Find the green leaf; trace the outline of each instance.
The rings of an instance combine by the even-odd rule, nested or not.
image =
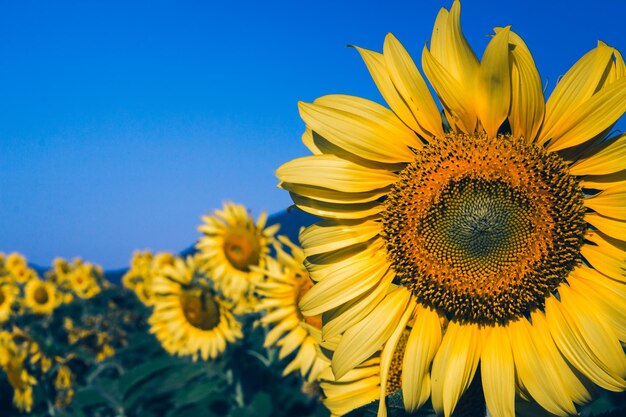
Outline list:
[[[140,384],[147,380],[147,379],[156,377],[157,375],[174,366],[180,365],[181,361],[177,358],[169,356],[156,359],[132,369],[123,375],[118,382],[118,388],[122,397],[126,397],[132,390],[136,390]]]

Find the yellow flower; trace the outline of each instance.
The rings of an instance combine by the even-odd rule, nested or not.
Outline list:
[[[173,265],[175,257],[170,253],[159,253],[155,255],[148,251],[140,252],[140,251],[135,252],[131,261],[131,267],[127,273],[123,276],[122,281],[125,287],[132,289],[143,304],[149,306],[153,304],[152,282],[153,276],[159,274],[163,267]]]
[[[25,257],[18,253],[10,253],[4,260],[4,267],[8,275],[5,280],[18,282],[19,283],[23,283],[37,277],[36,272],[31,268],[29,268]]]
[[[229,304],[218,296],[210,286],[209,278],[199,271],[193,258],[189,257],[187,261],[177,258],[173,266],[165,267],[160,275],[153,278],[153,290],[155,294],[154,310],[149,320],[151,327],[150,332],[154,333],[166,351],[172,354],[192,356],[195,361],[199,355],[203,360],[214,359],[226,349],[227,344],[242,338],[241,325],[232,315]]]
[[[258,321],[273,328],[266,334],[265,347],[274,346],[280,347],[279,356],[280,360],[297,351],[294,358],[284,370],[284,376],[296,369],[309,382],[314,381],[322,370],[329,366],[328,362],[318,356],[319,346],[314,335],[321,339],[321,317],[304,317],[299,310],[298,303],[313,285],[308,273],[303,265],[304,259],[303,251],[283,236],[278,239],[290,248],[291,254],[286,253],[279,244],[275,244],[276,254],[276,259],[268,258],[265,272],[266,279],[257,285],[257,292],[262,298],[256,307],[256,311],[264,311],[265,315]]]
[[[60,299],[59,295],[54,284],[50,282],[42,281],[38,279],[32,279],[25,285],[25,295],[24,300],[25,306],[29,308],[33,313],[40,314],[51,314],[55,308],[59,305]]]
[[[100,286],[96,277],[98,273],[95,266],[88,263],[77,265],[67,276],[68,281],[71,289],[79,298],[88,299],[93,297],[101,292]]]
[[[57,371],[57,374],[55,378],[54,385],[56,389],[65,389],[71,387],[72,383],[72,373],[70,369],[67,365],[60,365]]]
[[[17,300],[19,296],[19,288],[12,283],[4,283],[0,285],[0,323],[6,322],[11,316],[13,312],[12,306]]]
[[[315,285],[299,303],[305,316],[324,314],[323,338],[342,335],[331,363],[335,376],[340,379],[368,359],[381,345],[381,384],[393,350],[406,324],[412,323],[403,364],[402,387],[405,409],[414,413],[430,396],[435,412],[449,417],[479,368],[487,405],[492,417],[514,416],[516,395],[532,399],[550,413],[560,416],[576,414],[576,405],[589,402],[588,381],[615,392],[626,389],[626,358],[620,342],[626,342],[626,170],[626,135],[605,137],[626,109],[626,68],[619,52],[601,42],[564,75],[545,104],[541,81],[528,47],[509,27],[497,28],[479,63],[461,31],[459,1],[455,1],[450,10],[442,9],[435,22],[430,47],[423,50],[422,65],[443,106],[450,130],[445,132],[439,111],[422,76],[401,43],[390,33],[385,40],[382,54],[357,48],[390,109],[362,98],[338,95],[321,97],[313,103],[300,103],[300,113],[307,127],[302,139],[313,155],[290,161],[277,170],[281,187],[291,192],[296,206],[326,219],[302,232],[301,240]],[[385,415],[383,399],[379,415]]]
[[[247,304],[254,303],[253,293],[254,287],[262,278],[262,273],[250,267],[264,267],[269,247],[280,225],[275,225],[265,228],[267,217],[264,212],[255,223],[253,218],[246,210],[244,206],[225,202],[223,210],[215,210],[215,214],[203,217],[204,224],[198,228],[204,235],[197,244],[200,259],[205,263],[204,267],[215,280],[220,291],[228,298],[237,303],[243,302]],[[244,310],[252,307],[252,305],[245,305]]]
[[[31,352],[38,352],[38,346],[32,342],[28,335],[17,329],[12,332],[4,331],[0,332],[0,366],[5,373],[9,382],[14,390],[14,394],[13,401],[16,407],[22,411],[30,412],[33,404],[32,387],[37,384],[37,380],[25,369],[25,362]]]

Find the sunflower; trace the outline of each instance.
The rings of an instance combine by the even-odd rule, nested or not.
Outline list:
[[[325,218],[300,234],[308,268],[316,284],[299,303],[304,315],[324,315],[323,338],[342,335],[331,363],[334,374],[339,380],[384,345],[381,357],[382,386],[394,347],[407,323],[411,323],[401,381],[405,409],[413,413],[430,397],[436,413],[449,416],[476,375],[480,380],[491,416],[514,416],[516,395],[533,400],[550,413],[561,416],[577,413],[576,406],[590,401],[590,382],[611,391],[625,390],[626,358],[620,342],[626,342],[626,170],[626,134],[608,137],[612,126],[626,110],[626,68],[618,51],[600,42],[566,73],[545,103],[539,74],[526,44],[509,27],[497,28],[479,63],[461,31],[459,1],[455,1],[450,10],[442,9],[436,19],[429,48],[422,50],[422,66],[443,106],[448,130],[421,74],[400,42],[391,33],[385,39],[383,53],[357,48],[390,109],[362,98],[340,95],[323,96],[312,103],[300,103],[300,113],[307,127],[302,139],[313,155],[290,161],[278,169],[277,175],[300,209]],[[386,414],[383,395],[379,415]]]
[[[19,295],[19,288],[12,283],[2,283],[0,286],[0,323],[6,322],[11,316],[13,312],[12,308],[14,303],[18,299]]]
[[[7,280],[22,283],[28,282],[32,278],[36,277],[36,272],[32,268],[28,267],[28,265],[25,257],[18,253],[15,252],[10,254],[4,258],[4,267],[9,276],[4,278]]]
[[[204,263],[203,268],[214,278],[219,290],[228,298],[239,305],[237,310],[242,313],[253,308],[256,301],[253,295],[254,287],[262,278],[262,273],[250,267],[264,267],[269,250],[269,245],[274,241],[274,234],[279,230],[279,225],[274,225],[266,228],[267,214],[263,212],[255,224],[253,217],[246,211],[244,206],[227,202],[221,210],[215,210],[214,214],[202,218],[204,224],[197,229],[205,235],[198,242],[196,246],[200,253],[200,258]]]
[[[68,273],[67,278],[70,288],[79,298],[86,299],[92,298],[101,292],[100,286],[98,283],[98,275],[101,274],[97,267],[89,263],[79,263]]]
[[[135,252],[131,261],[131,267],[127,273],[123,276],[122,281],[125,287],[132,289],[143,304],[149,306],[153,304],[152,283],[152,279],[155,275],[159,274],[162,268],[168,265],[172,265],[174,260],[174,255],[166,252],[154,255],[149,251],[139,252]]]
[[[25,333],[18,329],[14,329],[13,332],[3,331],[0,332],[0,366],[5,373],[9,382],[14,390],[14,394],[13,401],[16,407],[22,411],[30,412],[33,404],[33,386],[37,384],[36,378],[30,374],[26,368],[26,362],[30,355],[30,360],[33,364],[33,354],[41,356],[38,345],[31,340]]]
[[[50,282],[40,280],[36,278],[28,281],[25,287],[24,303],[33,313],[40,314],[51,314],[59,304],[60,298],[55,285]]]
[[[151,330],[169,354],[190,355],[195,361],[199,355],[203,360],[214,359],[226,349],[227,344],[242,338],[241,325],[232,315],[229,304],[220,297],[211,287],[209,278],[200,272],[193,257],[189,257],[186,261],[179,258],[175,260],[173,266],[165,267],[160,275],[155,276],[153,281],[154,301],[154,310],[149,320]]]
[[[283,371],[284,375],[296,370],[309,382],[314,381],[322,370],[328,367],[328,362],[318,356],[319,347],[316,338],[321,339],[321,317],[317,316],[306,317],[301,314],[298,305],[301,298],[306,294],[313,284],[304,265],[304,254],[302,249],[292,243],[284,236],[278,236],[280,241],[290,248],[290,255],[279,244],[275,244],[276,258],[267,258],[267,269],[264,273],[267,279],[257,285],[257,292],[262,298],[255,309],[267,313],[260,319],[260,323],[273,327],[266,335],[265,347],[274,346],[280,347],[279,358],[281,359],[297,351],[296,355]]]

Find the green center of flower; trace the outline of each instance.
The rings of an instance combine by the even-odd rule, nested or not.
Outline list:
[[[211,291],[207,289],[194,288],[194,289],[185,290],[180,297],[181,305],[184,316],[192,326],[202,330],[210,330],[216,327],[220,321],[220,312],[219,305],[215,299]]]
[[[223,246],[225,255],[227,259],[235,269],[248,272],[251,265],[257,265],[259,261],[260,251],[260,243],[257,237],[250,230],[244,229],[240,229],[232,231],[225,236]]]
[[[452,135],[441,141],[434,141],[417,152],[415,161],[400,172],[400,178],[388,196],[383,216],[384,234],[391,260],[403,285],[407,286],[422,303],[437,309],[450,319],[484,324],[503,323],[543,307],[547,296],[562,282],[581,258],[580,254],[585,228],[582,191],[576,178],[568,174],[566,163],[555,154],[505,135],[492,139],[481,136]]]

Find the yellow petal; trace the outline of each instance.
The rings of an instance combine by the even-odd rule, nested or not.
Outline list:
[[[609,277],[619,281],[626,282],[626,271],[624,267],[626,259],[616,258],[609,253],[598,246],[586,244],[581,249],[581,253],[585,259],[592,267]]]
[[[307,127],[304,132],[302,136],[302,141],[305,146],[310,150],[312,154],[316,155],[320,155],[323,153],[322,151],[315,143],[312,130],[311,129]]]
[[[565,358],[584,375],[594,383],[608,390],[616,391],[624,381],[604,363],[594,350],[598,342],[588,339],[590,334],[571,312],[573,306],[567,304],[572,301],[574,295],[565,284],[558,288],[561,296],[561,303],[552,295],[546,301],[546,318],[550,332],[557,346]],[[598,323],[597,327],[593,333],[597,335],[606,336],[606,332],[601,332],[603,325]],[[614,341],[619,348],[619,343],[616,337]]]
[[[477,58],[463,34],[461,27],[460,20],[461,5],[459,0],[455,0],[449,12],[441,11],[437,17],[433,31],[431,50],[432,54],[441,64],[447,68],[452,76],[464,85],[466,89],[472,87],[479,65]]]
[[[626,110],[626,76],[620,79],[609,85],[574,109],[570,110],[562,119],[559,124],[559,132],[552,134],[552,140],[545,149],[554,152],[586,142],[607,129],[621,117]]]
[[[355,47],[364,61],[374,81],[385,100],[396,114],[405,124],[423,137],[429,137],[430,135],[420,127],[414,115],[408,105],[394,85],[389,73],[385,60],[382,54],[359,47]]]
[[[581,184],[583,188],[590,189],[599,190],[603,190],[617,186],[626,186],[626,170],[622,170],[612,174],[597,176],[586,176],[581,179]]]
[[[510,27],[506,27],[493,37],[485,50],[478,73],[477,86],[475,94],[476,102],[476,112],[488,137],[495,137],[500,126],[508,116],[511,102],[511,83],[509,63],[509,39]]]
[[[611,325],[619,340],[623,342],[626,341],[626,312],[623,308],[626,303],[626,286],[618,282],[611,280],[594,270],[589,268],[576,268],[568,277],[568,282],[572,288],[580,294],[585,294],[600,318],[602,320]]]
[[[317,282],[302,298],[299,305],[303,314],[309,316],[315,316],[338,306],[364,293],[379,283],[385,275],[389,267],[384,252],[369,259],[361,259],[357,258],[354,263],[350,264],[343,268],[336,271]]]
[[[512,133],[514,137],[523,137],[530,142],[534,140],[543,121],[545,106],[541,79],[532,56],[526,44],[515,32],[509,32],[509,43],[512,47],[510,51],[511,67],[511,106],[509,118]],[[504,29],[496,28],[497,33]]]
[[[439,315],[430,308],[418,305],[413,326],[406,345],[402,368],[402,390],[405,409],[409,414],[414,413],[429,399],[431,388],[430,369],[432,361],[441,343],[442,333]]]
[[[518,379],[520,380],[528,393],[544,408],[551,413],[563,417],[576,414],[576,410],[572,401],[573,396],[578,398],[585,392],[583,386],[574,375],[558,352],[545,324],[545,318],[541,315],[533,316],[533,325],[531,326],[525,318],[509,324],[508,329]],[[568,386],[569,381],[574,385]]]
[[[394,85],[407,104],[420,126],[433,136],[440,138],[444,137],[441,115],[427,85],[416,66],[414,62],[402,44],[391,33],[386,36],[384,46],[384,58],[387,65],[387,69]]]
[[[591,197],[585,198],[584,201],[585,206],[594,210],[600,214],[609,217],[621,220],[626,220],[626,185],[618,185],[606,189],[603,191]]]
[[[444,336],[440,347],[433,361],[431,378],[432,386],[432,402],[434,410],[439,414],[443,413],[445,417],[449,417],[453,412],[461,396],[469,386],[474,376],[480,358],[481,346],[481,331],[476,324],[459,324],[455,322],[450,322]]]
[[[403,287],[399,287],[384,298],[381,302],[369,315],[356,325],[346,331],[342,337],[333,356],[332,363],[333,373],[338,379],[376,352],[386,342],[396,329],[399,321],[407,309],[411,297],[409,291]]]
[[[484,347],[481,354],[481,375],[484,394],[488,409],[491,416],[498,417],[515,417],[515,373],[513,356],[509,339],[506,330],[496,324],[490,331],[486,338]]]
[[[392,361],[396,350],[397,343],[406,328],[407,323],[412,315],[416,305],[416,303],[413,297],[411,297],[404,313],[397,322],[396,328],[385,344],[381,353],[380,366],[380,399],[377,417],[387,417],[387,411],[385,401],[387,393],[387,385],[389,370]]]
[[[386,243],[380,238],[375,238],[370,241],[348,247],[338,250],[317,255],[310,256],[304,260],[304,264],[313,281],[316,282],[324,278],[328,275],[346,267],[361,259],[372,257],[377,253],[385,250]]]
[[[593,155],[575,162],[570,166],[569,170],[572,175],[582,176],[583,175],[602,175],[609,174],[620,171],[624,169],[624,160],[626,160],[626,134],[622,134],[609,141],[603,142],[602,148]]]
[[[389,193],[389,187],[373,190],[366,192],[343,192],[317,186],[289,183],[290,182],[279,182],[278,187],[295,194],[308,198],[327,203],[347,204],[364,203],[372,202],[378,200]]]
[[[395,277],[395,273],[390,268],[378,284],[366,292],[336,308],[329,311],[323,315],[323,335],[324,339],[329,339],[338,336],[354,325],[359,322],[365,317],[376,307],[389,291],[391,287],[392,281]]]
[[[595,213],[586,213],[585,216],[585,220],[590,224],[595,227],[603,233],[616,239],[626,241],[626,222],[612,219],[599,215]]]
[[[343,248],[358,243],[362,243],[381,233],[381,223],[376,221],[370,220],[356,222],[352,221],[332,221],[324,220],[305,229],[300,235],[300,241],[306,256],[327,252]]]
[[[313,155],[294,159],[284,164],[276,170],[276,175],[283,182],[315,186],[350,193],[372,191],[389,185],[397,181],[397,175],[385,170],[368,168],[345,160],[332,155]]]
[[[448,120],[452,127],[461,132],[469,134],[473,134],[475,130],[477,120],[471,95],[471,89],[463,85],[452,76],[445,67],[436,60],[431,54],[425,46],[422,55],[422,63],[423,69],[438,95],[444,107]]]
[[[300,116],[310,128],[337,146],[367,160],[389,163],[409,162],[413,160],[414,155],[411,148],[419,149],[422,145],[415,133],[402,123],[392,111],[374,102],[356,97],[334,95],[319,98],[313,104],[299,102]]]
[[[355,204],[345,204],[327,203],[300,196],[294,193],[290,193],[292,199],[295,205],[302,210],[313,215],[325,218],[338,219],[362,219],[376,215],[383,210],[383,206],[379,202],[374,202]]]
[[[559,136],[563,129],[562,123],[570,114],[574,110],[598,91],[602,84],[602,79],[608,66],[610,65],[614,49],[600,43],[597,47],[587,53],[577,62],[571,68],[556,85],[546,104],[546,111],[544,123],[538,138],[539,144],[543,144],[549,139],[555,136]]]

